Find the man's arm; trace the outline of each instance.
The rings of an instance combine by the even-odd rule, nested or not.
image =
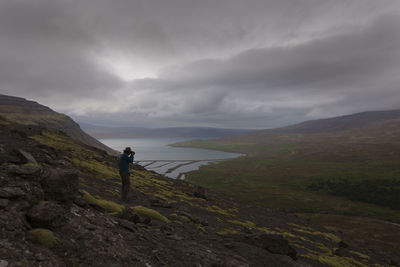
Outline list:
[[[132,153],[131,155],[127,157],[127,162],[129,163],[133,163],[134,159],[134,157]]]

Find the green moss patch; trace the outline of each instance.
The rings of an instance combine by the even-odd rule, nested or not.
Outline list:
[[[338,243],[342,240],[341,239],[335,235],[330,233],[326,233],[315,231],[309,231],[301,229],[293,229],[294,231],[307,234],[321,236],[333,242]]]
[[[234,216],[233,214],[228,211],[221,208],[215,205],[211,205],[213,206],[209,206],[205,209],[208,211],[212,212],[217,213],[228,216]]]
[[[37,163],[27,163],[23,165],[24,167],[33,168],[40,168],[41,166]]]
[[[182,220],[188,223],[191,222],[191,219],[186,216],[180,216],[181,220]]]
[[[124,206],[114,202],[102,199],[96,198],[87,192],[87,191],[83,191],[85,200],[89,202],[99,206],[103,208],[109,213],[112,215],[116,215],[120,213],[121,213],[124,208]]]
[[[37,228],[31,230],[27,232],[27,239],[34,243],[41,245],[45,247],[50,248],[54,247],[58,242],[58,239],[54,236],[53,232],[47,229]]]
[[[319,262],[328,266],[337,267],[366,267],[366,265],[351,258],[347,257],[342,257],[331,255],[316,255],[309,254],[305,255],[299,255],[302,257],[311,259]]]
[[[240,225],[244,227],[252,228],[256,228],[256,226],[253,222],[249,221],[245,221],[233,220],[228,220],[228,222],[238,225]]]
[[[176,220],[180,217],[175,213],[173,213],[168,216],[173,220]]]
[[[49,131],[43,131],[41,135],[37,135],[30,137],[33,139],[42,144],[61,150],[68,150],[77,155],[90,154],[90,150],[84,148],[84,146],[73,140],[67,136],[62,135],[55,132]]]
[[[357,256],[363,260],[368,262],[370,260],[370,256],[367,255],[356,251],[350,250],[349,253],[350,253]]]
[[[100,176],[104,178],[109,178],[118,177],[118,173],[116,168],[112,168],[101,163],[97,161],[93,160],[87,161],[89,160],[80,160],[75,158],[71,160],[76,166],[86,170],[90,172],[96,173]]]
[[[140,215],[143,216],[156,220],[161,221],[166,223],[170,223],[170,220],[155,210],[151,209],[141,206],[134,206],[136,207],[131,207],[131,209]]]
[[[217,230],[217,234],[221,235],[225,235],[233,233],[238,233],[239,231],[235,229],[231,228],[226,228],[222,229],[218,231]]]

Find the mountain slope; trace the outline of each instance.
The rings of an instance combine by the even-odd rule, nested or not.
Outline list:
[[[65,132],[68,136],[85,144],[93,146],[111,153],[115,153],[115,151],[101,143],[97,140],[80,129],[82,128],[69,117],[63,114],[56,112],[45,106],[41,105],[36,102],[28,100],[18,97],[3,95],[0,94],[0,115],[7,119],[23,124],[42,126],[46,128],[58,130]]]
[[[307,121],[297,124],[279,128],[269,130],[259,131],[265,133],[324,133],[344,131],[368,126],[374,124],[394,119],[400,119],[400,110],[388,110],[386,111],[370,111],[364,112],[348,115],[324,119],[313,120]]]

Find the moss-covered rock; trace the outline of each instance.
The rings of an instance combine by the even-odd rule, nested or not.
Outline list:
[[[57,244],[58,240],[54,235],[53,232],[47,229],[40,228],[36,228],[31,230],[27,232],[27,239],[34,243],[41,245],[45,247],[50,248],[54,247]]]
[[[103,199],[96,198],[86,191],[83,191],[85,200],[89,202],[90,203],[97,205],[103,208],[109,213],[113,215],[117,215],[123,211],[124,207],[124,206],[114,202]]]
[[[141,206],[135,206],[130,208],[140,215],[146,217],[156,220],[161,221],[166,223],[170,223],[170,220],[155,210],[151,209]]]
[[[58,170],[53,168],[48,171],[44,176],[44,178],[41,183],[43,190],[45,194],[45,198],[50,200],[65,201],[73,200],[78,195],[79,191],[78,192],[79,186],[79,179],[77,171],[73,169],[62,169]]]

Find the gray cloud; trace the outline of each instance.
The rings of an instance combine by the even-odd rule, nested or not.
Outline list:
[[[82,19],[76,15],[76,7],[62,3],[38,1],[8,1],[0,3],[0,86],[6,93],[15,94],[33,98],[52,99],[44,102],[50,103],[54,100],[58,102],[55,107],[64,101],[85,96],[89,96],[93,93],[104,92],[113,87],[121,87],[121,82],[115,77],[95,64],[95,60],[92,58],[91,51],[97,49],[93,34],[83,26]]]
[[[328,0],[276,1],[254,0],[245,2],[237,0],[205,1],[172,0],[160,1],[116,1],[94,0],[70,1],[8,0],[0,2],[0,89],[2,93],[32,98],[79,119],[93,122],[153,126],[198,125],[210,126],[263,128],[282,125],[312,118],[331,116],[372,109],[400,108],[400,52],[400,34],[397,29],[400,24],[400,4],[394,0],[373,1],[361,0],[346,1]]]

